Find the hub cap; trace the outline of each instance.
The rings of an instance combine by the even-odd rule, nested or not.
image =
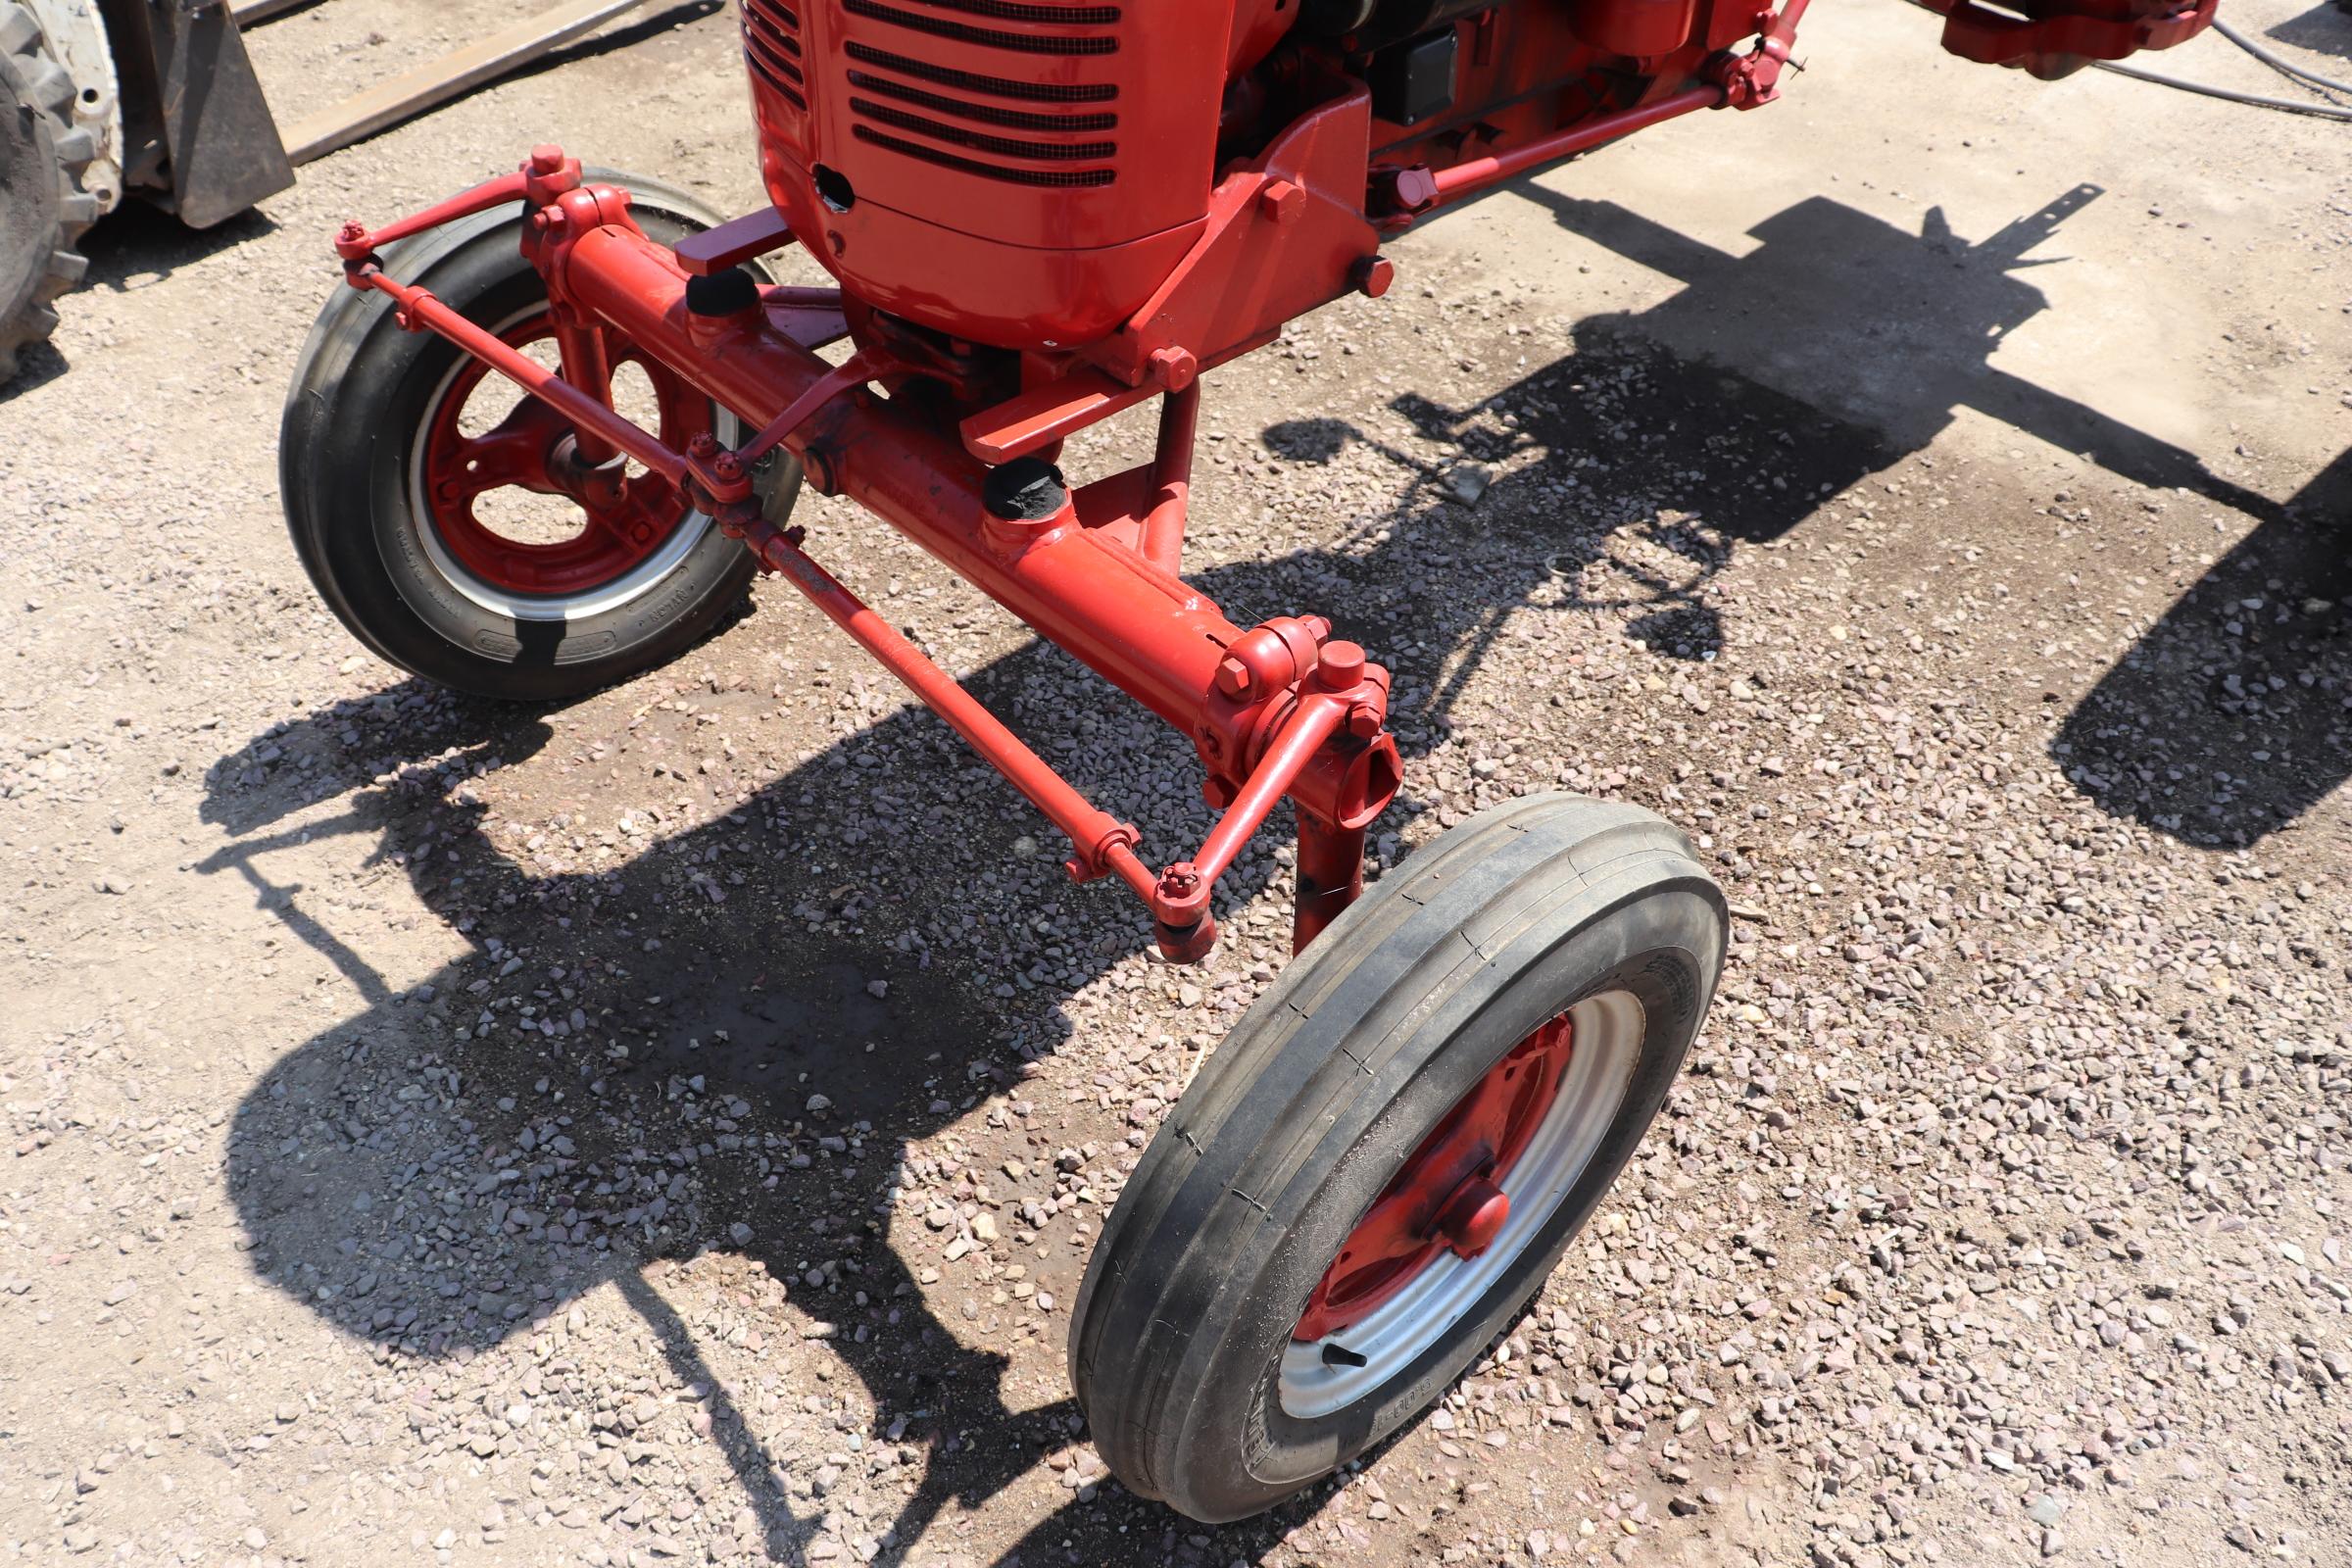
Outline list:
[[[430,402],[412,461],[412,491],[426,557],[457,591],[486,609],[525,621],[579,619],[615,608],[660,582],[699,542],[710,523],[668,480],[619,460],[593,466],[580,460],[571,426],[555,411],[469,358],[456,366]],[[606,336],[620,412],[657,430],[664,443],[678,449],[714,426],[712,405],[682,378],[608,328]],[[497,335],[524,352],[555,342],[553,323],[543,306],[506,322]]]
[[[1341,1408],[1397,1377],[1483,1302],[1573,1189],[1617,1115],[1638,1058],[1644,1013],[1631,993],[1614,992],[1583,1001],[1539,1028],[1502,1056],[1420,1144],[1350,1232],[1304,1306],[1281,1362],[1281,1406],[1294,1417],[1313,1418]]]

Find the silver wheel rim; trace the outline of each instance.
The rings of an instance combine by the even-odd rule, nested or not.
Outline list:
[[[565,622],[587,619],[623,607],[656,588],[700,545],[713,521],[707,513],[690,512],[659,549],[619,578],[572,595],[519,595],[487,583],[461,564],[448,551],[432,523],[424,485],[425,444],[420,438],[412,444],[409,477],[412,524],[425,558],[453,591],[479,608],[520,622]],[[430,397],[416,428],[428,431],[467,362],[461,354]],[[742,424],[734,415],[713,404],[713,433],[730,448],[741,442]],[[489,329],[500,337],[545,308],[536,305],[516,313]]]
[[[1498,1184],[1511,1200],[1510,1214],[1492,1246],[1471,1259],[1442,1252],[1400,1292],[1358,1322],[1319,1340],[1288,1343],[1281,1360],[1278,1391],[1281,1409],[1296,1419],[1323,1418],[1394,1382],[1482,1303],[1546,1225],[1586,1170],[1623,1104],[1639,1057],[1645,1011],[1631,992],[1613,991],[1580,1001],[1568,1010],[1574,1032],[1569,1064],[1554,1102],[1519,1158]],[[1337,1345],[1348,1357],[1339,1363],[1326,1361],[1326,1348]]]

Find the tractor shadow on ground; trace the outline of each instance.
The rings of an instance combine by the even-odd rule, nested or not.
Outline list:
[[[1648,311],[1586,318],[1579,333],[1628,335],[1664,346],[1690,367],[1710,359],[1756,365],[1758,375],[1832,420],[1883,433],[1880,465],[1928,446],[1964,408],[2000,421],[2145,489],[2181,491],[2252,520],[2256,526],[2088,691],[2051,739],[2052,760],[2099,808],[2199,846],[2243,847],[2290,824],[2352,776],[2352,738],[2343,705],[2352,622],[2352,454],[2346,454],[2284,504],[2212,470],[2193,454],[1992,365],[1993,351],[2049,303],[2027,274],[2065,258],[2033,255],[2058,237],[2067,219],[2104,194],[2081,185],[1978,242],[1958,236],[1935,208],[1916,236],[1830,198],[1811,197],[1754,225],[1755,249],[1734,257],[1613,203],[1579,199],[1525,181],[1514,189],[1549,209],[1565,229],[1689,285]],[[2257,616],[2240,603],[2251,596],[2266,601]]]
[[[956,1286],[919,1287],[895,1236],[889,1193],[905,1148],[974,1112],[1031,1132],[1048,1154],[1074,1135],[1023,1092],[1030,1061],[1068,1043],[1073,1027],[1052,988],[1004,999],[966,952],[932,969],[895,940],[934,908],[955,908],[975,877],[1029,876],[1035,906],[1080,927],[1051,984],[1074,989],[1149,943],[1147,924],[1117,890],[1069,890],[1049,855],[1021,865],[1013,841],[1050,833],[928,713],[911,708],[805,760],[710,823],[623,840],[603,869],[551,869],[491,815],[469,779],[516,767],[569,807],[534,803],[534,815],[594,810],[605,759],[585,763],[565,715],[460,699],[414,681],[272,726],[213,765],[204,816],[234,837],[197,869],[244,878],[286,932],[330,960],[368,1005],[286,1055],[245,1097],[231,1131],[228,1182],[260,1274],[348,1333],[426,1362],[464,1357],[545,1322],[608,1281],[646,1318],[680,1379],[712,1390],[710,1413],[772,1558],[798,1561],[825,1500],[782,1491],[745,1419],[760,1394],[727,1387],[645,1265],[712,1249],[756,1259],[805,1312],[836,1326],[830,1348],[928,1454],[903,1509],[869,1526],[910,1544],[953,1504],[970,1508],[1021,1479],[1083,1427],[1064,1390],[1007,1392],[1002,1354],[967,1345],[934,1314]],[[1408,758],[1443,739],[1455,699],[1510,605],[1554,592],[1568,564],[1605,555],[1607,524],[1564,520],[1551,532],[1521,516],[1545,501],[1498,482],[1494,527],[1446,502],[1414,473],[1387,515],[1386,537],[1192,573],[1240,621],[1309,608],[1362,633],[1411,695],[1395,717]],[[393,987],[336,930],[338,902],[369,903],[366,888],[309,891],[270,867],[280,854],[332,834],[368,840],[371,877],[398,880],[467,947],[423,985]],[[1003,1561],[1058,1559],[1068,1538],[1093,1561],[1158,1535],[1169,1562],[1253,1560],[1318,1504],[1315,1493],[1261,1519],[1208,1533],[1153,1506],[1067,1503]],[[1637,365],[1605,352],[1578,362],[1633,385],[1651,421],[1755,397],[1710,456],[1740,469],[1799,410],[1646,353]],[[1633,630],[1695,658],[1716,634],[1697,591],[1727,547],[1692,536],[1676,571],[1627,574],[1607,591]],[[1130,741],[1054,754],[1079,785],[1161,847],[1199,842],[1206,808],[1136,787]],[[1026,692],[1062,702],[1063,655],[1034,643],[982,669],[969,686],[1020,727]],[[489,1232],[444,1237],[472,1183],[519,1170]],[[1298,424],[1268,434],[1276,457],[1314,464],[1351,438],[1345,426]],[[1064,1303],[1048,1332],[1060,1332],[1085,1259],[1058,1243],[1049,1258],[1014,1253]],[[847,869],[876,830],[921,847],[917,862],[874,878]],[[1115,736],[1133,708],[1099,685],[1060,728]],[[1277,863],[1258,855],[1228,873],[1219,901],[1230,908],[1264,889]],[[1478,452],[1477,415],[1415,405],[1411,416]],[[1877,447],[1831,433],[1805,450],[1841,474]],[[1766,536],[1803,514],[1786,497],[1744,518]],[[881,882],[873,903],[837,919],[843,912],[843,884]],[[1427,808],[1406,795],[1382,822],[1390,835]],[[1619,475],[1632,479],[1687,456],[1654,451]],[[471,1042],[456,1040],[501,995],[513,999]],[[791,1150],[762,1170],[758,1140],[772,1132]],[[1434,549],[1458,590],[1432,596]],[[1189,761],[1189,747],[1166,735],[1167,760]],[[1290,837],[1279,813],[1265,846]]]
[[[2150,627],[2067,715],[2049,748],[2070,780],[2103,808],[2192,845],[2230,849],[2248,847],[2294,823],[2352,777],[2352,449],[2348,449],[2289,503],[2284,517],[2263,524],[2228,552]]]
[[[1006,1001],[964,952],[936,967],[893,940],[976,879],[1030,865],[1036,906],[1084,923],[1054,985],[1079,985],[1149,942],[1148,925],[1116,891],[1069,889],[1052,853],[1024,862],[1013,841],[1048,832],[927,712],[911,708],[818,754],[708,824],[624,841],[606,870],[548,870],[506,836],[467,780],[521,766],[570,800],[594,802],[603,771],[565,783],[564,715],[458,698],[414,681],[276,725],[220,760],[209,773],[205,817],[236,837],[196,869],[244,878],[285,932],[327,958],[368,1004],[272,1066],[237,1109],[227,1178],[260,1275],[350,1334],[425,1362],[460,1359],[545,1323],[611,1282],[652,1328],[678,1380],[710,1390],[708,1409],[772,1560],[799,1561],[830,1500],[780,1489],[756,1432],[779,1391],[729,1388],[646,1265],[715,1249],[749,1257],[807,1314],[835,1326],[829,1347],[896,1424],[867,1438],[927,1450],[904,1508],[856,1529],[910,1544],[950,1506],[977,1507],[1084,1430],[1061,1387],[1026,1400],[1002,1385],[1006,1358],[948,1330],[934,1311],[960,1295],[956,1275],[925,1292],[903,1255],[890,1196],[907,1145],[974,1112],[1035,1133],[1042,1164],[1076,1135],[1023,1091],[1032,1060],[1065,1044],[1072,1027],[1051,989]],[[338,900],[396,877],[468,947],[422,985],[392,986],[336,931]],[[878,880],[852,868],[876,806],[920,848],[919,871],[844,915],[842,885]],[[270,868],[283,852],[337,834],[372,842],[359,889],[310,890]],[[1058,677],[1060,654],[1032,644],[980,672],[969,684],[1003,712]],[[1144,821],[1151,842],[1196,841],[1209,819],[1198,805],[1178,823],[1106,786],[1079,757],[1065,765],[1111,808]],[[1061,1332],[1086,1257],[1055,1235],[1047,1255],[1009,1251],[1062,1301],[1044,1332]],[[487,1230],[465,1200],[501,1169],[517,1170]],[[1276,865],[1257,856],[1228,874],[1228,904],[1258,893]],[[1211,580],[1245,604],[1266,598],[1262,567]],[[1110,1531],[1091,1507],[1056,1512],[1055,1536]],[[803,800],[863,797],[836,833]],[[511,1002],[480,1029],[482,1007],[504,996],[533,1007],[527,1028]],[[1106,687],[1096,705],[1106,721],[1127,710]],[[1216,1561],[1231,1561],[1248,1538],[1226,1532]]]
[[[1006,1004],[893,947],[887,937],[811,932],[791,911],[826,903],[845,873],[787,819],[802,789],[852,790],[826,756],[771,783],[755,806],[652,844],[638,841],[610,872],[543,873],[496,838],[485,808],[456,781],[544,760],[557,715],[457,698],[411,681],[375,698],[340,703],[254,740],[216,769],[207,816],[241,836],[198,870],[245,877],[288,933],[327,957],[368,999],[367,1009],[291,1053],[260,1081],[236,1113],[227,1179],[262,1275],[348,1332],[425,1362],[459,1359],[536,1328],[610,1282],[653,1332],[679,1384],[698,1384],[768,1559],[799,1563],[828,1503],[810,1495],[804,1464],[793,1495],[756,1434],[762,1414],[825,1387],[731,1389],[647,1265],[719,1247],[751,1258],[806,1314],[836,1326],[831,1348],[929,1458],[901,1513],[857,1525],[911,1542],[951,1502],[977,1505],[1081,1429],[1067,1396],[1015,1410],[1000,1386],[1005,1358],[948,1333],[893,1243],[888,1195],[906,1145],[967,1113],[985,1092],[1018,1104],[1021,1067],[1067,1032],[1057,1012],[1005,1028]],[[335,933],[300,884],[272,879],[274,853],[336,833],[375,840],[371,863],[401,877],[470,948],[422,986],[394,989]],[[907,733],[932,722],[910,712],[858,741],[897,748],[898,782],[949,800],[969,789],[956,759]],[[313,801],[300,759],[343,759],[358,745],[380,782],[329,792],[345,808],[327,820],[279,821]],[[970,822],[945,876],[1008,860],[1018,823],[1003,808]],[[525,1172],[490,1223],[453,1198],[499,1167]],[[468,1043],[455,1039],[500,994],[535,999],[528,1028],[508,1008]],[[997,673],[1017,681],[1039,656],[1031,649]],[[832,1105],[804,1110],[818,1084]]]
[[[2264,35],[2273,41],[2333,57],[2338,62],[2352,63],[2352,9],[2340,0],[2322,0],[2306,10],[2264,29]],[[2313,68],[2343,80],[2347,73],[2330,71],[2324,62]]]
[[[261,1275],[350,1334],[421,1361],[458,1360],[561,1315],[583,1295],[611,1282],[649,1324],[680,1381],[699,1384],[768,1557],[797,1562],[832,1501],[778,1483],[755,1429],[781,1390],[728,1386],[646,1265],[710,1250],[749,1257],[810,1317],[833,1325],[830,1350],[904,1429],[865,1436],[925,1450],[897,1512],[857,1521],[894,1562],[917,1540],[955,1559],[951,1517],[1020,1482],[1083,1427],[1062,1389],[1007,1389],[1005,1357],[948,1328],[957,1282],[919,1286],[889,1197],[906,1147],[975,1113],[1052,1149],[1067,1141],[1058,1111],[1024,1092],[1033,1059],[1078,1040],[1058,998],[1145,944],[1145,924],[1122,897],[1021,871],[1013,841],[1045,829],[927,713],[910,710],[825,748],[703,826],[654,825],[593,870],[553,864],[492,817],[467,778],[527,766],[532,815],[595,811],[606,759],[584,756],[564,715],[453,699],[415,682],[321,709],[253,739],[215,764],[205,816],[235,838],[199,869],[245,877],[284,928],[349,976],[368,1006],[290,1053],[245,1098],[231,1131],[228,1181]],[[1520,458],[1474,507],[1449,492],[1449,464],[1431,465],[1339,419],[1287,420],[1264,433],[1278,463],[1329,464],[1354,441],[1379,449],[1397,476],[1380,512],[1332,546],[1194,573],[1238,621],[1312,609],[1364,642],[1397,673],[1396,730],[1408,757],[1444,740],[1474,669],[1519,607],[1581,612],[1672,658],[1703,659],[1722,646],[1727,610],[1711,585],[1738,547],[1784,537],[1829,494],[1897,461],[1927,436],[1915,416],[1903,437],[1648,342],[1649,316],[1588,321],[1580,351],[1463,410],[1408,396],[1394,407],[1417,431],[1482,463]],[[338,932],[335,906],[270,873],[277,852],[332,832],[372,840],[371,863],[466,944],[425,986],[391,987]],[[1319,1488],[1262,1519],[1210,1531],[1126,1500],[1055,1507],[1001,1562],[1153,1560],[1208,1564],[1255,1560],[1320,1504]],[[968,952],[934,969],[896,939],[990,875],[1031,877],[1012,892],[1079,929],[1040,988],[1003,998]],[[1163,847],[1197,841],[1207,816],[1134,787],[1116,753],[1125,701],[1102,687],[1059,722],[1115,738],[1056,755],[1081,786]],[[2105,430],[2116,471],[2248,507],[2266,505],[2136,432]],[[1062,656],[1031,644],[976,675],[974,692],[1017,721],[1023,692],[1055,692]],[[517,1170],[489,1228],[461,1239],[465,1191]],[[1066,1302],[1084,1263],[1066,1247],[1029,1264]],[[898,841],[920,845],[918,859],[879,873],[844,869]],[[1260,892],[1276,868],[1264,858],[1237,867],[1222,902]],[[1833,351],[1857,356],[1893,350],[1862,319]],[[1901,235],[1923,275],[1952,266],[1949,254]],[[1706,286],[1757,291],[1728,257]],[[512,1000],[469,1043],[454,1038],[502,995]],[[579,824],[540,825],[553,857]],[[1400,800],[1390,831],[1426,807]]]

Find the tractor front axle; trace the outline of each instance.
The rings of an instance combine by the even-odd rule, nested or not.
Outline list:
[[[815,352],[844,334],[841,299],[833,290],[748,288],[690,299],[695,278],[716,275],[706,253],[694,271],[630,220],[625,190],[583,182],[577,162],[543,146],[519,172],[377,231],[349,224],[336,241],[350,283],[390,296],[405,329],[433,331],[551,407],[574,426],[582,453],[620,453],[671,482],[904,681],[1073,841],[1067,867],[1075,881],[1116,875],[1148,904],[1160,950],[1171,961],[1200,962],[1215,945],[1212,888],[1284,797],[1296,805],[1300,836],[1294,948],[1303,948],[1361,892],[1365,830],[1395,796],[1401,774],[1386,724],[1389,673],[1318,617],[1282,616],[1245,630],[1178,575],[1196,422],[1197,387],[1167,386],[1157,450],[1149,464],[1069,488],[1045,458],[1069,431],[1132,404],[1086,371],[950,425],[929,399],[884,395],[922,369],[871,336],[838,367]],[[783,528],[763,514],[752,468],[775,448],[791,452],[819,492],[851,497],[1190,738],[1205,766],[1204,797],[1225,812],[1196,854],[1153,873],[1137,855],[1138,830],[1095,806],[953,678],[805,553],[802,528]],[[525,252],[547,283],[564,368],[552,371],[436,298],[386,273],[378,253],[389,241],[519,200],[525,205]],[[604,335],[610,331],[759,430],[736,448],[703,435],[680,452],[612,409]],[[751,244],[765,251],[791,242],[790,231],[763,218]]]

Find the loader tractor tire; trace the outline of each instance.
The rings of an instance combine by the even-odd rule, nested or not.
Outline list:
[[[29,10],[13,0],[0,0],[0,386],[16,375],[21,348],[47,340],[59,319],[51,303],[78,282],[87,265],[74,247],[99,214],[101,204],[82,187],[82,176],[97,150],[88,132],[71,123],[75,85],[51,52]]]

